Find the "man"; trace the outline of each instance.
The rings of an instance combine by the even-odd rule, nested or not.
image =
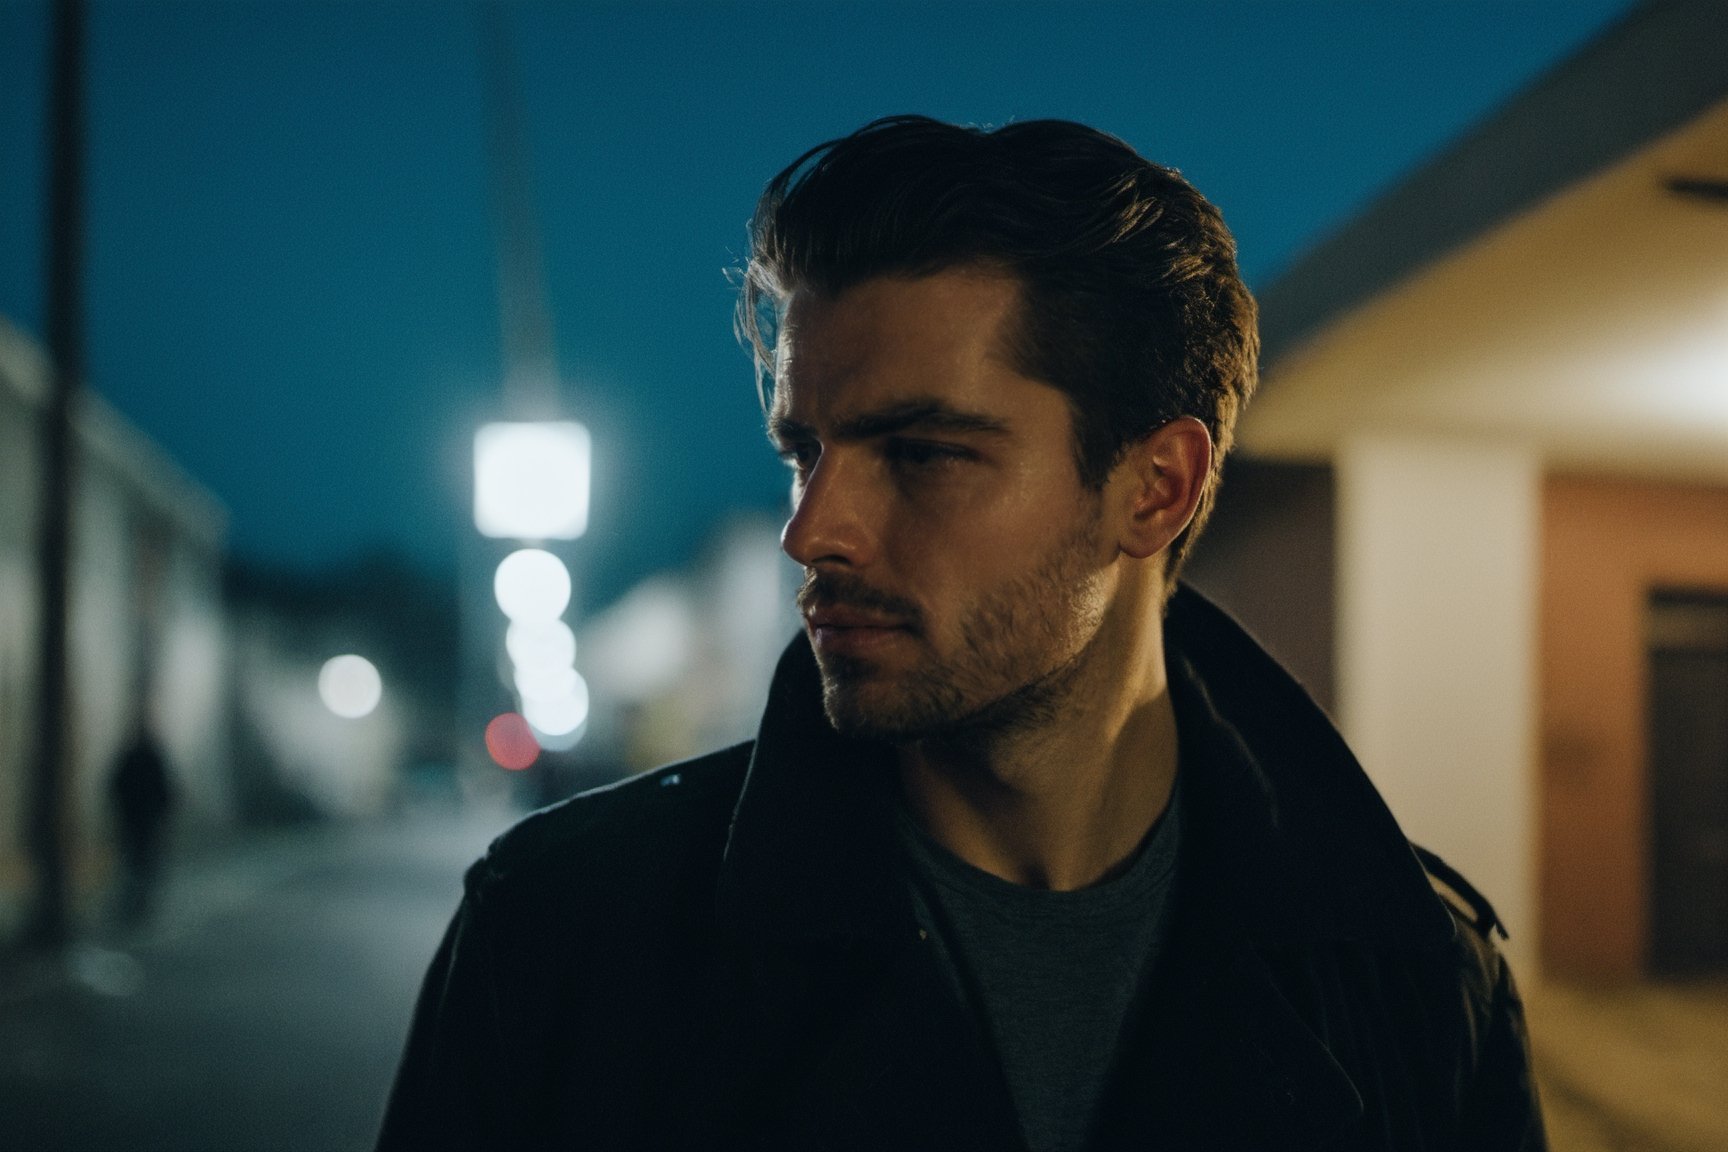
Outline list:
[[[1512,978],[1487,936],[1493,913],[1454,875],[1457,909],[1444,902],[1339,736],[1298,686],[1236,626],[1175,578],[1212,502],[1233,424],[1256,379],[1255,313],[1221,217],[1191,186],[1114,139],[1071,122],[1031,122],[986,132],[909,117],[880,121],[807,154],[771,182],[757,210],[739,317],[767,376],[769,434],[792,470],[793,510],[782,545],[807,573],[799,599],[807,627],[781,660],[756,741],[586,795],[528,818],[479,861],[426,983],[380,1147],[785,1148],[1538,1149],[1544,1144]]]

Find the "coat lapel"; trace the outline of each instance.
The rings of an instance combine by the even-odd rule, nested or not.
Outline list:
[[[1301,690],[1227,617],[1189,591],[1174,600],[1166,631],[1171,693],[1178,719],[1184,810],[1184,844],[1166,950],[1142,995],[1104,1106],[1096,1147],[1158,1146],[1209,1152],[1244,1149],[1314,1150],[1336,1148],[1365,1112],[1362,1096],[1303,1010],[1287,994],[1267,959],[1352,940],[1399,948],[1425,948],[1451,940],[1451,918],[1433,896],[1407,843],[1337,734]]]
[[[746,1008],[729,1036],[731,1105],[748,1145],[805,1148],[1014,1148],[1021,1143],[1009,1096],[998,1069],[938,968],[929,943],[920,938],[892,829],[897,783],[887,749],[839,738],[821,712],[819,680],[809,648],[800,638],[791,645],[778,670],[744,790],[735,813],[719,890],[719,923],[728,927],[731,977]]]
[[[828,997],[815,1016],[801,1020],[802,1038],[795,1043],[806,1055],[788,1079],[790,1087],[773,1128],[791,1148],[950,1150],[966,1148],[1015,1149],[1023,1146],[1007,1088],[995,1063],[934,963],[929,946],[909,930],[906,938],[878,954],[855,957],[852,964],[831,970],[823,990]]]
[[[1188,951],[1158,972],[1127,1037],[1093,1146],[1102,1149],[1142,1146],[1153,1135],[1157,1147],[1183,1152],[1229,1152],[1235,1150],[1302,1152],[1327,1148],[1362,1116],[1363,1103],[1352,1081],[1284,994],[1263,961],[1251,949]]]
[[[1358,1090],[1276,979],[1266,957],[1341,940],[1395,948],[1428,947],[1451,940],[1452,925],[1395,823],[1325,716],[1245,632],[1196,594],[1183,589],[1172,602],[1166,629],[1185,783],[1184,846],[1166,952],[1142,997],[1104,1102],[1096,1146],[1205,1150],[1330,1148],[1364,1111]],[[823,1148],[1015,1148],[1023,1144],[1002,1074],[918,936],[892,833],[895,778],[885,750],[837,737],[821,713],[819,676],[802,636],[782,658],[734,820],[719,881],[717,921],[727,935],[727,1020],[717,1023],[711,1115],[747,1145]]]

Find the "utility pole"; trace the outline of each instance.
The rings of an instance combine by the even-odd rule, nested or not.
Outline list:
[[[83,47],[85,11],[83,0],[55,0],[53,7],[52,56],[48,102],[49,167],[47,189],[48,244],[45,293],[50,390],[40,429],[41,493],[39,528],[39,642],[36,744],[27,842],[35,865],[34,903],[26,933],[31,942],[54,949],[64,945],[69,937],[68,876],[70,742],[69,601],[73,466],[72,412],[83,371],[82,289],[84,118]]]
[[[533,193],[526,122],[505,0],[489,0],[482,6],[481,55],[486,101],[488,143],[499,262],[498,277],[501,331],[505,365],[505,400],[512,414],[519,419],[549,419],[558,411],[558,368],[552,319],[547,300],[546,279]]]

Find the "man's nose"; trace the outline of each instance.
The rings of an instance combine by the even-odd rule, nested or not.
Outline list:
[[[875,547],[866,512],[867,496],[853,462],[830,450],[819,457],[799,492],[795,492],[793,514],[782,530],[781,545],[786,554],[807,569],[829,564],[859,568],[869,563]]]

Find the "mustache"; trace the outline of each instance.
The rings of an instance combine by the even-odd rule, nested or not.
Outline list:
[[[847,573],[818,573],[807,570],[795,600],[800,612],[806,614],[817,608],[849,608],[891,616],[913,631],[921,631],[922,615],[917,605],[911,601],[874,588],[861,578]]]

